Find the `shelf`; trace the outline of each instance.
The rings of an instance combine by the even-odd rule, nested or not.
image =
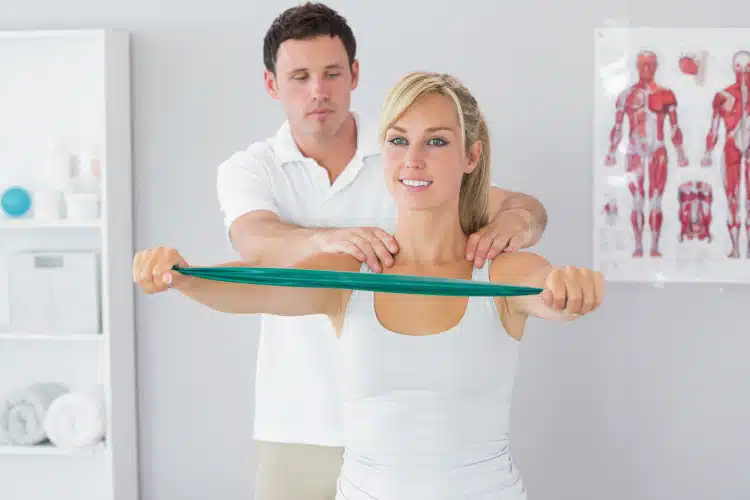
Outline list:
[[[17,340],[24,341],[28,340],[33,341],[75,341],[98,342],[105,340],[105,334],[65,333],[53,333],[41,334],[31,333],[9,332],[0,332],[0,340]]]
[[[45,445],[25,446],[0,445],[0,456],[8,456],[17,455],[28,456],[93,456],[105,452],[107,448],[105,444],[99,444],[91,447],[71,449],[60,448],[50,444],[43,444]]]
[[[101,220],[83,221],[71,221],[67,220],[47,221],[40,221],[32,219],[26,219],[20,218],[18,219],[0,219],[0,229],[52,229],[56,228],[63,229],[97,229],[101,228],[102,224]]]
[[[93,29],[77,30],[0,31],[0,130],[4,131],[0,154],[0,191],[10,186],[21,186],[30,191],[51,189],[64,194],[79,187],[56,152],[64,152],[87,173],[99,176],[99,218],[85,219],[89,212],[71,210],[64,195],[59,220],[44,220],[43,199],[32,196],[31,209],[21,217],[9,217],[0,209],[0,304],[4,306],[0,314],[0,397],[28,389],[35,383],[58,383],[73,391],[96,386],[104,391],[106,424],[105,441],[83,448],[60,447],[48,442],[29,447],[0,441],[0,500],[54,499],[99,500],[138,500],[137,364],[132,269],[133,227],[133,185],[130,48],[131,39],[126,30]],[[99,333],[90,333],[85,323],[27,323],[13,319],[15,293],[35,293],[36,287],[8,287],[10,256],[25,252],[81,252],[97,252],[96,283]],[[50,286],[61,286],[51,300],[62,300],[58,294],[85,291],[76,272]],[[96,173],[90,160],[95,157],[100,161]],[[79,301],[66,300],[66,307],[76,307]],[[92,293],[95,287],[86,285],[85,292]]]

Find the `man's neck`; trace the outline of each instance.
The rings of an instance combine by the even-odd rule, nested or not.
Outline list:
[[[357,125],[351,113],[335,135],[323,139],[314,137],[298,137],[293,134],[294,139],[301,152],[304,156],[313,160],[328,172],[330,182],[333,183],[353,158],[357,150]]]

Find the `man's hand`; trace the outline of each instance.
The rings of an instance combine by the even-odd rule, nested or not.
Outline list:
[[[381,229],[373,227],[361,227],[357,228],[345,228],[324,230],[317,232],[314,238],[321,253],[344,253],[352,256],[361,262],[367,261],[369,267],[375,272],[381,272],[383,268],[392,266],[394,262],[393,255],[397,253],[399,248],[394,237]]]
[[[491,260],[501,253],[517,251],[531,242],[533,237],[532,218],[526,210],[520,209],[510,209],[500,213],[486,226],[469,237],[466,256],[467,260],[473,260],[476,267],[481,268],[487,260]]]

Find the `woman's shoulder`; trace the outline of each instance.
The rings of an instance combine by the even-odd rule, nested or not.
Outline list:
[[[512,284],[517,284],[522,282],[527,279],[530,274],[538,270],[549,266],[549,262],[542,256],[532,252],[526,251],[518,251],[509,253],[501,253],[492,260],[489,271],[490,280],[494,282]]]

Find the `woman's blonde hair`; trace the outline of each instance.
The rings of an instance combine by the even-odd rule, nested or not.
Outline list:
[[[455,104],[462,133],[462,139],[466,154],[478,139],[481,143],[481,155],[475,168],[471,173],[465,174],[461,184],[459,199],[459,213],[461,228],[465,234],[470,235],[485,226],[489,219],[489,198],[491,178],[490,161],[490,141],[488,127],[476,100],[466,87],[457,79],[451,75],[431,72],[412,72],[404,77],[391,89],[382,108],[380,126],[380,140],[384,142],[387,130],[421,97],[435,93],[450,97]]]

